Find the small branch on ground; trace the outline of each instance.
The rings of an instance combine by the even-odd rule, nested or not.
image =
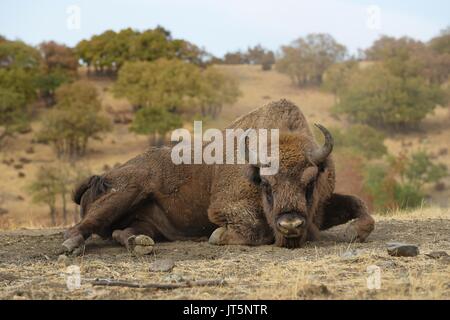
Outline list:
[[[225,285],[226,281],[223,279],[201,280],[193,281],[185,281],[177,283],[139,283],[131,282],[123,280],[101,279],[97,279],[91,282],[95,286],[114,286],[118,287],[141,288],[168,289],[186,288],[190,287],[203,286],[214,286]]]

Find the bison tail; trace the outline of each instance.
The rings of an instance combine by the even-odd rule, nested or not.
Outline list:
[[[73,201],[77,204],[80,205],[82,197],[89,188],[94,199],[107,191],[110,186],[104,177],[95,175],[81,182],[75,189],[72,196]]]

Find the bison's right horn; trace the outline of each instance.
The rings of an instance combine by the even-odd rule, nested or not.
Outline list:
[[[323,126],[319,124],[315,124],[315,125],[323,134],[325,138],[325,142],[323,146],[316,149],[311,152],[310,153],[308,158],[310,162],[317,165],[325,161],[332,151],[333,150],[334,140],[330,132]]]

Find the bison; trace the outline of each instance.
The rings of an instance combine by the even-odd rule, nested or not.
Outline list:
[[[279,170],[276,175],[263,176],[260,164],[225,165],[187,164],[174,165],[171,160],[171,149],[167,147],[153,148],[100,176],[93,176],[81,183],[74,192],[73,199],[80,206],[81,222],[66,231],[63,248],[69,252],[82,245],[89,236],[97,234],[103,237],[111,237],[134,253],[138,254],[150,252],[154,242],[208,238],[211,244],[222,245],[231,244],[254,245],[272,244],[290,248],[298,248],[307,241],[317,239],[320,231],[353,220],[345,232],[350,241],[364,241],[374,228],[374,222],[363,201],[354,196],[334,193],[335,181],[335,172],[332,158],[333,138],[325,127],[317,125],[326,140],[323,146],[318,146],[302,113],[295,105],[286,100],[279,100],[258,109],[236,120],[229,128],[277,128],[281,131],[279,141]]]

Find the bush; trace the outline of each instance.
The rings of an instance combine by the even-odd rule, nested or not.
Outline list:
[[[394,75],[387,69],[378,63],[368,68],[354,72],[349,80],[349,84],[340,96],[340,102],[334,107],[335,112],[348,115],[352,121],[378,127],[400,129],[416,127],[421,120],[428,114],[434,110],[437,104],[445,104],[445,96],[439,87],[427,84],[422,78],[408,78],[404,79]]]
[[[397,186],[397,182],[392,175],[388,166],[378,163],[371,163],[365,166],[364,173],[364,183],[365,189],[371,196],[373,200],[373,205],[375,210],[381,210],[392,209],[396,207],[396,203],[395,192]]]
[[[59,210],[57,204],[61,204],[62,221],[65,226],[68,222],[68,202],[71,191],[76,183],[89,176],[89,172],[81,168],[76,168],[61,164],[59,165],[43,166],[38,170],[35,178],[27,187],[28,191],[32,196],[32,201],[36,203],[41,203],[48,206],[50,219],[53,226],[57,224]]]
[[[447,168],[441,164],[437,164],[431,161],[430,156],[423,151],[418,151],[408,156],[405,154],[401,154],[396,157],[391,157],[387,164],[368,164],[365,169],[365,184],[366,190],[373,196],[375,208],[379,210],[402,208],[400,209],[413,208],[422,205],[425,199],[425,185],[435,183],[447,176]]]
[[[22,95],[20,93],[4,89],[0,87],[0,125],[3,129],[0,133],[0,145],[6,137],[11,136],[16,132],[20,132],[22,128],[28,126],[28,121],[26,103],[26,98]]]
[[[336,147],[341,148],[349,148],[369,159],[380,158],[387,153],[387,149],[384,143],[385,135],[382,133],[372,128],[365,125],[353,125],[344,131],[337,129],[332,129],[333,136],[335,140]]]
[[[394,191],[394,195],[398,208],[401,209],[415,208],[421,206],[424,202],[425,197],[424,193],[417,189],[411,184],[396,184]]]
[[[337,96],[345,90],[348,86],[349,79],[353,72],[358,69],[358,62],[351,60],[340,63],[336,63],[332,65],[328,68],[324,74],[322,86],[323,89]]]
[[[130,128],[130,130],[139,134],[145,134],[150,135],[151,138],[156,138],[157,141],[154,141],[154,144],[159,145],[163,144],[164,139],[167,132],[174,129],[182,127],[182,121],[180,117],[176,114],[170,112],[165,109],[161,108],[143,108],[138,110],[136,114],[133,122]]]
[[[404,181],[411,186],[416,189],[421,189],[425,185],[429,183],[435,183],[447,176],[447,167],[443,164],[437,164],[432,162],[429,155],[424,151],[419,151],[412,154],[409,159],[407,159],[405,164],[403,164],[404,168],[401,172],[401,176]]]
[[[296,39],[291,45],[281,47],[281,56],[276,63],[276,69],[280,72],[289,75],[292,81],[298,86],[319,85],[322,83],[322,77],[326,69],[333,64],[343,60],[346,55],[347,51],[345,47],[335,41],[333,37],[327,34],[310,34],[303,38]]]
[[[110,130],[110,124],[109,120],[99,114],[101,105],[95,88],[88,83],[81,81],[70,84],[66,84],[61,86],[56,92],[56,99],[57,103],[54,109],[49,112],[43,120],[43,127],[38,134],[38,140],[52,143],[59,157],[61,156],[76,157],[84,155],[90,138],[96,137],[98,133],[104,132]]]

